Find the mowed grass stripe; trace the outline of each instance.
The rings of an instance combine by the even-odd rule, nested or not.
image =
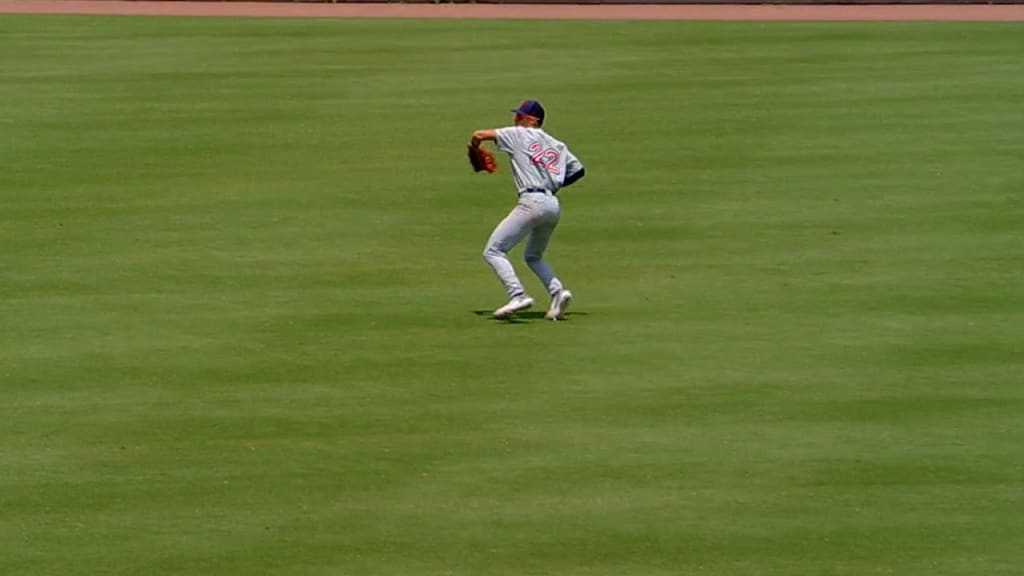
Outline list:
[[[528,22],[8,16],[0,21],[0,159],[0,322],[0,574],[738,575],[1014,575],[1021,564],[1022,354],[1020,136],[1023,132],[1020,24],[987,23]],[[587,165],[588,177],[563,194],[564,216],[549,257],[577,298],[568,321],[552,325],[532,315],[508,324],[485,317],[505,296],[479,256],[484,240],[514,200],[506,164],[494,177],[470,174],[462,150],[470,130],[508,123],[508,108],[528,96],[545,102],[550,132],[568,141]],[[517,263],[535,296],[543,294],[516,252]]]

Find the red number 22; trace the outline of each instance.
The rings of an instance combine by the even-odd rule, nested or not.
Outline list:
[[[533,163],[543,167],[550,173],[557,174],[560,172],[559,166],[560,155],[558,151],[552,148],[544,149],[541,144],[535,142],[528,147],[531,154],[530,158]]]

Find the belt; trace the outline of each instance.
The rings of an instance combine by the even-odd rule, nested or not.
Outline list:
[[[530,187],[532,188],[527,188],[519,192],[519,195],[530,193],[539,193],[546,194],[550,192],[546,189],[538,188],[534,188]],[[555,193],[553,192],[550,194],[555,195]]]

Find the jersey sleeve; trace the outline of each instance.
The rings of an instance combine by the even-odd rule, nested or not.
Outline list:
[[[566,162],[564,174],[566,178],[578,172],[584,168],[582,163],[567,147],[565,151]]]
[[[522,137],[519,129],[515,126],[511,127],[500,128],[495,131],[496,137],[495,141],[497,149],[503,152],[510,153],[514,150]]]

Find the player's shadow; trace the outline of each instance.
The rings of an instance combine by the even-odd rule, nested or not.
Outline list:
[[[508,323],[521,323],[525,321],[541,320],[545,319],[545,311],[530,310],[519,312],[508,318],[493,318],[493,310],[473,310],[472,313],[477,316],[497,322]],[[586,316],[587,312],[579,312],[574,311],[570,312],[566,312],[564,316],[560,321],[571,321],[572,317],[577,316]]]

